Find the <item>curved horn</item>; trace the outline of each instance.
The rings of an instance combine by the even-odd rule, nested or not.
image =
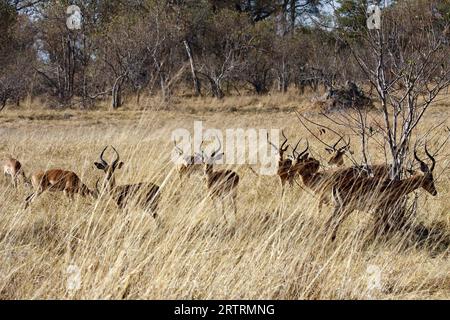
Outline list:
[[[435,167],[436,161],[434,157],[428,152],[427,146],[425,143],[425,152],[432,162],[432,167],[431,165],[430,171],[433,171]]]
[[[119,153],[117,151],[113,146],[111,146],[114,151],[116,154],[116,158],[113,160],[112,165],[113,168],[117,165],[120,159]]]
[[[202,140],[199,146],[199,153],[203,153],[203,146],[204,140]]]
[[[416,150],[416,148],[414,148],[414,158],[420,163],[421,167],[423,167],[428,168],[428,167],[418,156]]]
[[[179,147],[177,146],[176,141],[175,139],[173,140],[175,149],[180,156],[184,155],[183,154],[183,150]]]
[[[202,145],[203,147],[204,140],[202,140],[199,146],[199,153],[201,157],[202,161],[202,163],[203,161],[204,163],[205,155]]]
[[[282,135],[285,140],[284,141],[280,147],[280,150],[285,151],[288,149],[289,145],[285,148],[284,147],[288,140],[285,135],[283,130],[281,131],[282,133]]]
[[[309,149],[309,142],[306,138],[307,145],[305,149],[306,150],[304,150],[298,154],[297,159],[300,159]]]
[[[105,152],[108,147],[109,146],[105,146],[105,147],[102,151],[100,155],[100,159],[102,163],[102,164],[107,165],[107,163],[104,159],[103,156]]]
[[[294,158],[297,157],[296,154],[296,150],[298,146],[302,139],[303,138],[300,138],[296,145],[295,146],[295,147],[292,152],[292,155]]]
[[[272,143],[269,139],[269,134],[270,133],[266,132],[266,138],[268,143],[278,152],[278,150],[277,146]]]
[[[339,151],[342,151],[346,149],[350,146],[351,139],[349,137],[349,139],[345,146],[344,146],[340,148],[339,147]]]
[[[213,157],[220,151],[222,147],[220,138],[216,135],[217,140],[219,143],[219,147],[215,150],[212,152],[211,157]]]
[[[336,151],[336,147],[338,144],[343,138],[342,135],[331,148],[335,151]]]

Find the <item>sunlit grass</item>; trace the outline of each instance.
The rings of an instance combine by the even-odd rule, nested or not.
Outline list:
[[[74,170],[91,189],[102,175],[93,165],[104,145],[115,145],[126,165],[117,175],[117,184],[148,181],[160,184],[164,181],[158,221],[135,206],[121,212],[106,194],[97,200],[78,197],[72,202],[61,193],[45,193],[25,211],[22,202],[31,191],[22,186],[14,190],[7,179],[0,178],[0,254],[0,298],[43,298],[170,299],[174,298],[281,299],[450,298],[450,269],[448,249],[435,252],[426,247],[415,245],[407,236],[399,234],[369,242],[366,234],[372,221],[370,214],[356,211],[342,226],[334,244],[329,241],[324,225],[331,212],[329,207],[318,214],[316,198],[296,185],[289,189],[282,200],[276,175],[255,177],[245,166],[232,166],[241,176],[237,203],[238,213],[234,218],[230,207],[226,209],[228,224],[206,196],[206,188],[200,174],[181,182],[174,171],[170,158],[172,143],[170,134],[173,129],[182,127],[192,131],[194,120],[203,120],[206,128],[284,128],[292,142],[304,136],[310,139],[314,156],[326,160],[327,154],[301,126],[287,107],[276,110],[260,107],[248,98],[254,109],[243,112],[225,108],[215,113],[204,106],[197,112],[175,111],[170,108],[158,111],[138,111],[131,107],[118,112],[84,111],[13,110],[0,113],[1,157],[9,153],[22,161],[26,173],[49,168]],[[448,161],[440,155],[437,169],[440,173],[437,184],[439,195],[433,198],[420,189],[420,206],[417,221],[427,226],[440,224],[448,231],[450,227]],[[79,268],[81,281],[79,290],[68,289],[69,265]],[[432,126],[437,119],[447,115],[445,108],[431,110],[421,132]],[[381,271],[381,286],[371,290],[369,284],[373,265]],[[371,150],[375,160],[380,159],[376,150]],[[356,152],[358,142],[355,138],[352,143]]]

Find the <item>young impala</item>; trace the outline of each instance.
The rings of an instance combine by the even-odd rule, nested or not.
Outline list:
[[[29,195],[25,200],[25,208],[27,208],[30,204],[32,202],[45,191],[49,191],[53,192],[57,191],[61,191],[72,200],[74,200],[74,195],[77,193],[83,196],[83,197],[89,195],[95,198],[97,194],[86,186],[74,172],[58,169],[53,169],[45,171],[40,171],[32,174],[31,179],[32,185],[35,191]]]
[[[7,177],[9,176],[14,187],[15,188],[17,188],[17,185],[20,177],[22,177],[24,185],[25,184],[30,184],[29,180],[28,179],[25,174],[25,173],[21,164],[18,160],[11,157],[8,157],[7,159],[3,161],[3,168],[4,176]]]
[[[214,171],[213,165],[216,160],[220,160],[224,154],[222,153],[218,153],[221,149],[221,144],[220,139],[218,139],[219,145],[218,149],[213,151],[210,156],[205,155],[203,149],[202,151],[204,166],[204,172],[206,180],[206,184],[209,195],[213,201],[218,200],[221,206],[221,212],[227,222],[224,210],[224,206],[223,203],[225,199],[229,198],[232,204],[235,217],[237,212],[236,200],[237,196],[237,188],[239,181],[239,176],[236,172],[229,170],[220,170]]]
[[[376,218],[381,224],[386,225],[388,217],[383,213],[389,208],[394,206],[405,196],[419,188],[422,188],[435,197],[437,192],[434,182],[433,172],[436,162],[425,146],[425,152],[432,162],[431,168],[417,156],[416,150],[414,150],[414,157],[419,162],[422,173],[417,173],[411,177],[400,180],[387,180],[382,183],[374,178],[355,177],[350,179],[344,179],[335,184],[332,189],[332,195],[335,207],[331,218],[326,224],[330,227],[333,223],[332,232],[332,240],[334,240],[340,224],[355,210],[367,210],[374,209],[377,214],[382,216]]]
[[[123,165],[118,152],[113,146],[112,148],[116,155],[114,160],[109,164],[103,157],[108,146],[106,146],[101,153],[99,162],[94,162],[94,164],[98,169],[103,171],[105,175],[103,181],[101,190],[99,191],[97,185],[97,193],[105,192],[110,194],[120,209],[124,209],[129,204],[134,201],[146,210],[148,209],[152,212],[153,218],[157,218],[157,209],[160,198],[160,188],[158,185],[151,183],[141,183],[122,185],[116,186],[115,173],[117,169],[121,169]]]

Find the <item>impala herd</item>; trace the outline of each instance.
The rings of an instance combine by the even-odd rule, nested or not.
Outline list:
[[[332,146],[325,148],[332,155],[327,164],[337,167],[321,171],[321,162],[310,155],[308,140],[304,150],[300,152],[296,151],[301,141],[297,142],[290,155],[286,155],[289,145],[288,140],[282,130],[283,141],[279,148],[267,138],[267,141],[278,153],[278,175],[281,187],[281,197],[285,192],[286,184],[292,186],[297,177],[301,178],[304,186],[317,196],[319,213],[324,203],[333,206],[332,214],[325,226],[330,231],[331,239],[335,239],[339,226],[349,214],[356,210],[375,211],[376,227],[385,226],[387,222],[386,209],[391,207],[406,195],[421,187],[432,195],[437,195],[433,174],[436,162],[425,145],[425,153],[431,161],[431,167],[418,157],[414,148],[414,157],[419,164],[421,172],[415,172],[411,177],[400,180],[389,180],[390,166],[383,164],[377,164],[370,166],[344,166],[344,156],[350,146],[350,140],[342,147],[337,147],[342,137]],[[20,178],[25,185],[32,186],[33,191],[25,200],[25,209],[39,196],[46,191],[61,191],[73,201],[75,194],[96,198],[102,195],[110,196],[121,210],[134,203],[157,218],[157,210],[161,195],[161,187],[150,182],[121,185],[116,184],[115,172],[123,167],[123,163],[117,150],[111,147],[115,155],[114,159],[109,162],[103,158],[108,147],[107,145],[100,154],[98,162],[94,162],[95,167],[102,171],[104,175],[99,187],[100,178],[95,185],[95,189],[89,189],[74,172],[58,169],[34,172],[28,179],[19,160],[11,158],[5,160],[3,166],[4,175],[9,176],[14,187],[16,187]],[[214,170],[214,163],[224,156],[219,138],[218,147],[210,154],[206,154],[200,146],[201,151],[190,155],[185,155],[174,140],[175,150],[182,161],[175,166],[181,181],[194,173],[203,173],[209,196],[215,204],[220,203],[222,214],[227,222],[224,207],[225,200],[230,200],[235,216],[237,211],[236,202],[238,185],[241,177],[233,170]]]

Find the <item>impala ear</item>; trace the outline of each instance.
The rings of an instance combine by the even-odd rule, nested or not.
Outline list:
[[[98,162],[94,162],[94,164],[97,168],[97,169],[101,170],[105,170],[106,168],[104,164]]]
[[[117,169],[121,169],[124,164],[121,160],[121,163],[120,161],[116,167]]]
[[[329,154],[333,153],[333,149],[329,148],[325,148],[325,149]]]

